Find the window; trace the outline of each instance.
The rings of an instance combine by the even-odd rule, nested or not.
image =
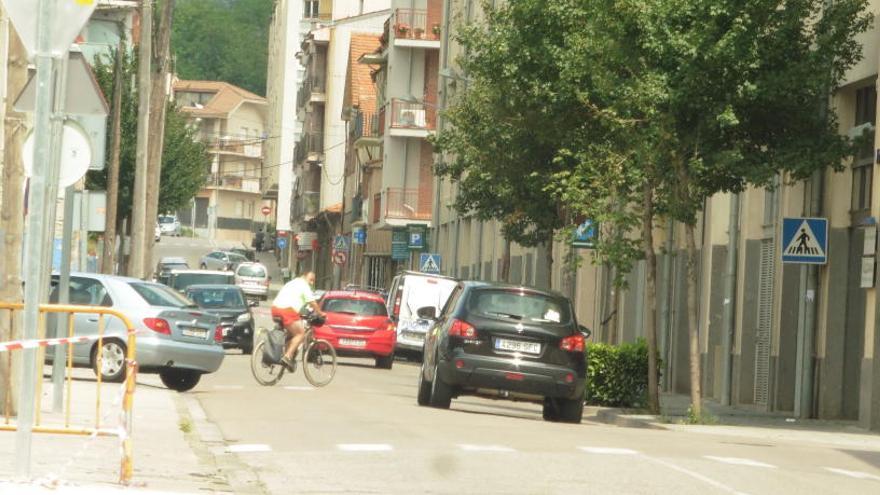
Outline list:
[[[303,18],[310,19],[319,17],[319,0],[305,0],[304,5]]]
[[[872,201],[874,146],[873,133],[869,131],[862,142],[857,155],[854,159],[852,167],[852,188],[851,209],[854,214],[870,211]],[[858,127],[866,124],[874,124],[876,120],[876,112],[877,96],[875,82],[869,85],[856,90],[855,115],[854,125]]]
[[[244,264],[239,266],[238,270],[237,275],[243,277],[249,277],[264,278],[267,276],[265,268],[261,265],[253,264]]]
[[[324,299],[322,306],[322,311],[337,313],[341,313],[364,316],[387,316],[387,312],[384,304],[378,301],[358,299],[340,298]]]
[[[856,90],[856,108],[854,125],[857,126],[867,123],[875,124],[876,116],[876,87],[873,82],[871,85]]]
[[[242,200],[238,200],[235,204],[235,216],[241,219],[244,215],[244,203]]]
[[[568,305],[564,299],[524,291],[504,290],[478,290],[469,301],[469,309],[473,312],[482,316],[499,319],[530,322],[565,324],[569,323],[571,318]]]
[[[151,306],[159,306],[180,308],[197,307],[183,296],[163,285],[140,283],[131,283],[130,286]]]
[[[851,207],[853,212],[867,211],[871,208],[873,173],[873,164],[870,160],[866,163],[854,164],[852,171],[853,175],[852,184],[852,203]]]
[[[99,281],[91,278],[71,277],[70,282],[68,299],[70,304],[75,305],[98,306],[111,307],[113,303],[104,285]],[[59,298],[58,289],[58,282],[57,278],[53,282],[53,289],[50,295],[50,302],[54,304],[58,302]]]
[[[243,295],[240,289],[236,288],[191,288],[187,290],[187,296],[201,308],[206,309],[213,309],[224,308],[238,309],[246,307]]]

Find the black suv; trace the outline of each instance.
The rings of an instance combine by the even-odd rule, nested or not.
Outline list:
[[[190,285],[185,290],[185,295],[197,305],[206,313],[218,316],[222,330],[222,342],[225,347],[239,347],[244,354],[250,354],[253,348],[254,320],[251,310],[251,306],[247,301],[244,293],[239,287],[231,285]]]
[[[449,408],[451,399],[464,394],[542,403],[544,420],[580,423],[583,412],[586,374],[585,340],[590,331],[578,325],[570,301],[562,295],[527,287],[490,284],[479,282],[459,282],[439,316],[433,307],[420,308],[418,312],[420,317],[433,320],[433,328],[429,330],[424,349],[424,358],[419,375],[418,404],[442,408]]]

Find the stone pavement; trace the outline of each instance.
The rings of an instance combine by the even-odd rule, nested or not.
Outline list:
[[[183,396],[164,387],[156,375],[140,375],[134,399],[134,414],[132,440],[134,452],[134,473],[132,484],[127,490],[145,494],[228,493],[234,492],[213,461],[213,457],[201,451]],[[15,466],[15,432],[0,432],[0,494],[61,493],[88,493],[93,494],[114,493],[122,488],[117,484],[120,464],[120,440],[115,437],[88,437],[34,433],[32,444],[31,479],[22,484],[13,479]],[[75,370],[72,398],[72,426],[92,427],[95,421],[95,382],[91,370]],[[121,384],[102,384],[103,410],[101,428],[115,428],[119,426]],[[42,425],[47,426],[63,425],[63,418],[51,413],[52,386],[47,378],[42,391]]]

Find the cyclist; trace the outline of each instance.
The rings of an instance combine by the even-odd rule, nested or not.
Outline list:
[[[273,301],[271,313],[273,317],[281,318],[283,326],[291,336],[284,355],[281,362],[292,372],[295,368],[294,360],[296,351],[304,339],[305,329],[302,319],[302,313],[309,308],[324,319],[326,316],[317,303],[317,298],[312,289],[315,283],[315,272],[309,271],[285,284]]]

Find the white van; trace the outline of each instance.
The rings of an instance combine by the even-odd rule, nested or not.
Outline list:
[[[397,328],[397,337],[396,350],[407,352],[416,352],[421,354],[426,334],[431,322],[418,319],[417,312],[422,307],[434,307],[439,314],[458,282],[455,278],[410,271],[405,271],[397,275],[393,280],[386,302],[389,314],[396,320]]]

